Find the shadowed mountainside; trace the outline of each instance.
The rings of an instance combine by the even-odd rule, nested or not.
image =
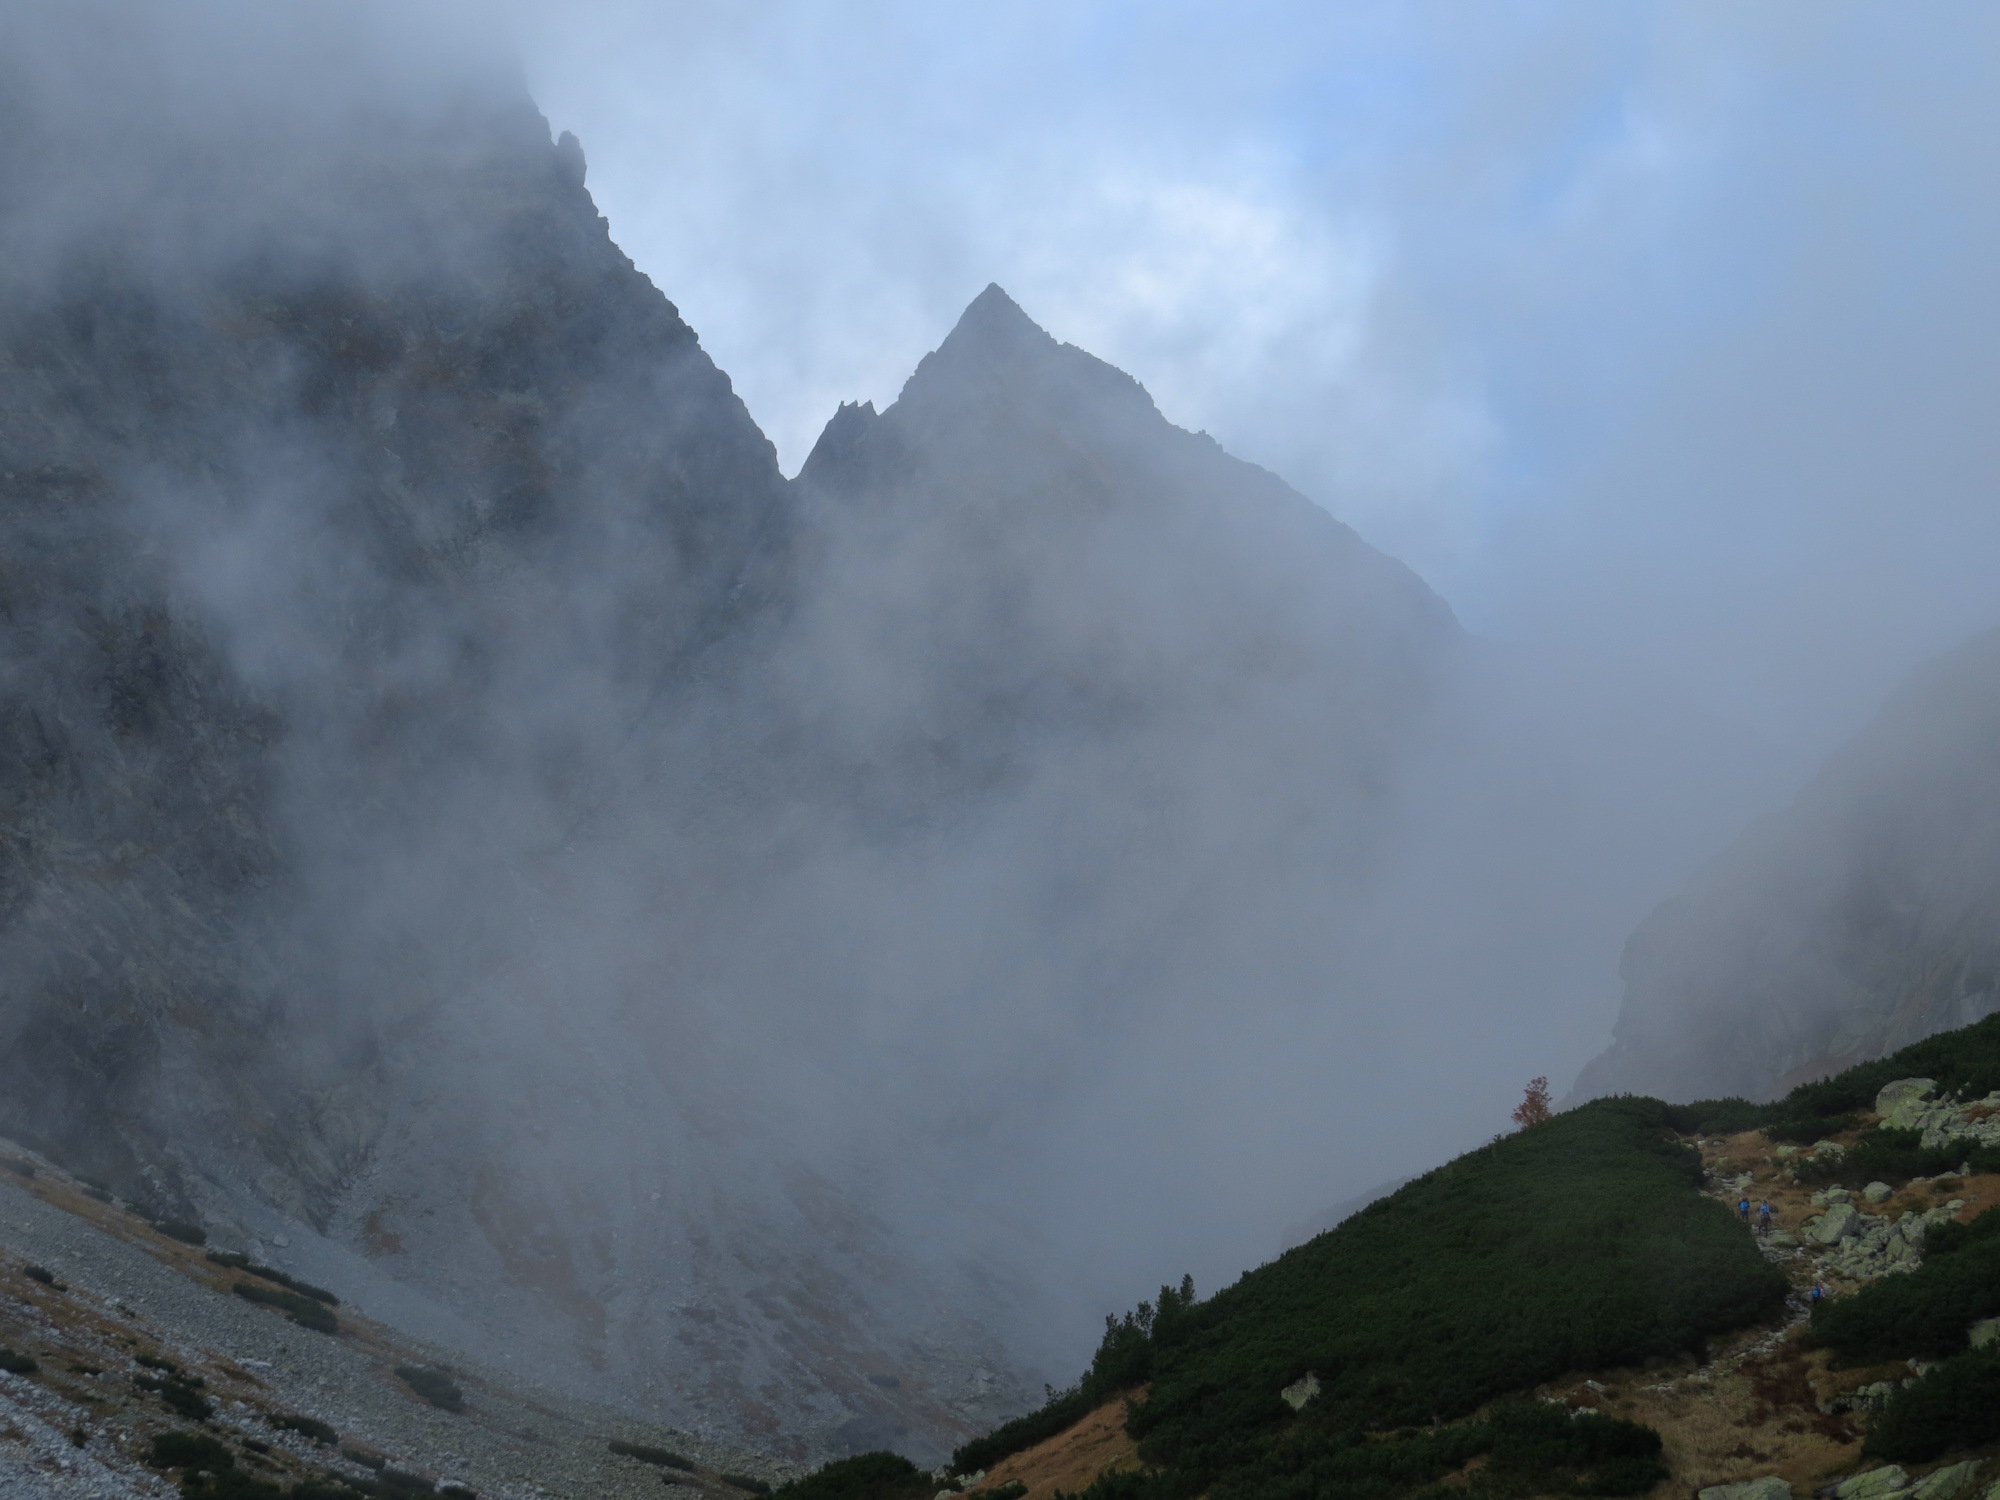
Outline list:
[[[1401,766],[1461,637],[1425,585],[1268,474],[1167,423],[1131,379],[1046,335],[992,288],[885,414],[843,408],[795,485],[681,317],[609,240],[573,138],[556,142],[512,79],[332,50],[312,31],[247,84],[162,6],[112,38],[17,20],[1,68],[0,292],[0,1128],[153,1210],[203,1220],[227,1243],[372,1295],[590,1396],[807,1454],[891,1444],[933,1455],[1022,1403],[1021,1365],[1039,1353],[1020,1223],[1065,1149],[1101,1059],[1186,1021],[1338,996],[1344,903],[1367,885]]]

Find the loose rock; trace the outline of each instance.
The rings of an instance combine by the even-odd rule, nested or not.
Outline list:
[[[1765,1476],[1754,1480],[1704,1488],[1698,1492],[1698,1500],[1792,1500],[1792,1487],[1779,1476]]]

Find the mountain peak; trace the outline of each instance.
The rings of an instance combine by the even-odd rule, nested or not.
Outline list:
[[[939,350],[939,354],[1021,354],[1037,348],[1053,349],[1059,347],[1056,340],[1032,320],[998,283],[990,283],[968,306]]]

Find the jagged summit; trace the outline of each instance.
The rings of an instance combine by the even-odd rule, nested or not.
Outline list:
[[[1034,321],[997,282],[990,284],[969,304],[939,350],[982,354],[1027,352],[1036,349],[1053,350],[1062,346]]]

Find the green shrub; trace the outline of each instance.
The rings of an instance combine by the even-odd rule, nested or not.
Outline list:
[[[209,1251],[206,1257],[211,1262],[251,1274],[275,1283],[299,1294],[333,1307],[339,1306],[339,1298],[332,1292],[291,1276],[283,1271],[262,1264],[239,1252]]]
[[[1700,1350],[1708,1335],[1756,1322],[1781,1307],[1787,1285],[1722,1206],[1702,1195],[1700,1158],[1668,1133],[1666,1107],[1648,1099],[1603,1099],[1460,1157],[1258,1270],[1194,1311],[1195,1332],[1157,1360],[1151,1393],[1130,1424],[1149,1459],[1211,1475],[1246,1435],[1287,1426],[1290,1414],[1276,1393],[1310,1370],[1323,1388],[1305,1414],[1309,1426],[1328,1432],[1385,1429],[1462,1417],[1488,1401],[1562,1373]]]
[[[1894,1461],[1923,1461],[1951,1451],[1975,1447],[2000,1439],[2000,1348],[1989,1347],[1948,1358],[1892,1397],[1888,1405],[1871,1420],[1864,1445],[1865,1453]]]
[[[135,1363],[145,1367],[175,1374],[180,1373],[181,1367],[174,1361],[164,1357],[142,1353],[135,1356]]]
[[[1855,1128],[1860,1122],[1860,1115],[1850,1112],[1827,1117],[1780,1118],[1765,1124],[1762,1128],[1767,1136],[1776,1141],[1799,1145],[1812,1145],[1827,1137],[1841,1134]]]
[[[268,1415],[267,1419],[273,1427],[298,1433],[315,1443],[324,1446],[334,1446],[339,1440],[338,1432],[329,1424],[313,1417],[291,1413],[278,1413]]]
[[[932,1500],[934,1485],[909,1459],[890,1452],[873,1452],[831,1462],[818,1470],[773,1491],[774,1500]]]
[[[40,1367],[35,1359],[8,1346],[0,1346],[0,1371],[17,1375],[28,1375],[36,1373]]]
[[[1596,1486],[1597,1493],[1642,1491],[1658,1477],[1657,1436],[1644,1428],[1528,1408],[1480,1424],[1460,1421],[1490,1402],[1566,1372],[1701,1351],[1708,1336],[1754,1323],[1782,1307],[1787,1283],[1723,1206],[1703,1195],[1700,1157],[1672,1133],[1687,1118],[1653,1099],[1602,1099],[1487,1145],[1427,1174],[1200,1304],[1174,1293],[1123,1321],[1110,1320],[1090,1376],[1037,1413],[959,1451],[953,1468],[987,1467],[1004,1434],[1036,1440],[1112,1393],[1092,1389],[1093,1376],[1151,1380],[1151,1390],[1127,1423],[1154,1478],[1115,1477],[1094,1500],[1126,1492],[1166,1496],[1397,1495],[1433,1483],[1482,1452],[1490,1456],[1481,1484],[1501,1486],[1504,1473],[1555,1465],[1550,1484]],[[1296,1416],[1277,1394],[1310,1371],[1321,1392]],[[1531,1456],[1560,1435],[1561,1463]],[[1407,1439],[1361,1439],[1398,1428],[1420,1429]]]
[[[1764,1127],[1770,1118],[1769,1107],[1738,1097],[1697,1101],[1688,1104],[1669,1106],[1668,1123],[1671,1128],[1685,1135],[1729,1135]]]
[[[1345,1500],[1383,1500],[1413,1492],[1475,1500],[1523,1500],[1530,1496],[1630,1496],[1644,1493],[1668,1477],[1657,1432],[1629,1421],[1539,1402],[1514,1400],[1495,1404],[1481,1420],[1373,1438],[1358,1432],[1326,1436],[1304,1448],[1282,1442],[1266,1446],[1206,1491],[1217,1500],[1317,1500],[1326,1495]],[[1184,1471],[1127,1471],[1101,1477],[1077,1496],[1058,1494],[1057,1500],[1181,1500],[1202,1492]],[[1438,1484],[1477,1458],[1485,1463],[1462,1487]]]
[[[1854,1127],[1862,1114],[1872,1111],[1877,1093],[1889,1082],[1915,1076],[1937,1079],[1940,1092],[1978,1098],[2000,1088],[2000,1013],[1971,1026],[1929,1037],[1889,1056],[1798,1087],[1779,1100],[1759,1106],[1740,1099],[1709,1100],[1673,1107],[1674,1128],[1688,1134],[1727,1134],[1758,1127],[1777,1140],[1806,1144]]]
[[[1921,1145],[1921,1133],[1914,1130],[1879,1128],[1862,1133],[1854,1147],[1840,1155],[1806,1159],[1799,1164],[1796,1174],[1801,1182],[1818,1183],[1883,1181],[1904,1182],[1916,1176],[1934,1176],[1952,1171],[1971,1157],[1975,1170],[1992,1170],[1995,1163],[2000,1163],[2000,1149],[1975,1146],[1964,1140],[1928,1148]]]
[[[171,1374],[160,1379],[136,1375],[132,1381],[135,1388],[158,1395],[164,1404],[180,1415],[191,1420],[206,1421],[213,1415],[214,1406],[201,1392],[204,1382],[178,1374]]]
[[[154,1467],[163,1469],[174,1468],[205,1469],[218,1472],[234,1468],[234,1456],[224,1444],[210,1435],[184,1432],[169,1432],[154,1436],[147,1462]]]
[[[631,1457],[643,1462],[684,1471],[693,1471],[696,1467],[693,1461],[674,1451],[654,1446],[630,1443],[619,1440],[610,1440],[609,1447],[614,1454]]]
[[[150,1220],[152,1227],[161,1234],[180,1242],[195,1246],[206,1245],[206,1232],[197,1224],[183,1220],[165,1218]]]
[[[7,1158],[0,1161],[0,1166],[4,1166],[8,1170],[26,1179],[34,1179],[37,1175],[37,1170],[31,1163],[15,1158]]]
[[[1191,1328],[1196,1298],[1192,1277],[1184,1277],[1179,1288],[1161,1286],[1157,1303],[1144,1302],[1121,1318],[1107,1314],[1104,1335],[1089,1369],[1077,1384],[1060,1393],[1051,1391],[1045,1405],[961,1446],[952,1456],[951,1471],[962,1474],[988,1469],[998,1462],[1063,1432],[1114,1396],[1149,1380],[1157,1351],[1175,1346]]]
[[[1964,1247],[2000,1239],[2000,1213],[1988,1210],[1965,1222],[1949,1220],[1930,1226],[1925,1235],[1923,1248],[1926,1261],[1954,1253]]]
[[[365,1450],[348,1447],[341,1450],[341,1457],[362,1466],[379,1472],[386,1467],[386,1459],[381,1455]]]
[[[1811,1330],[1816,1342],[1835,1351],[1838,1363],[1853,1365],[1910,1357],[1941,1359],[1965,1350],[1968,1324],[2000,1313],[2000,1214],[1989,1211],[1965,1226],[1937,1226],[1926,1237],[1927,1257],[1914,1271],[1880,1279],[1849,1296],[1820,1303],[1813,1312]]]
[[[276,1289],[239,1281],[233,1288],[235,1294],[251,1302],[272,1307],[285,1313],[290,1320],[303,1327],[330,1335],[339,1332],[338,1321],[322,1302],[290,1291]]]
[[[47,1268],[37,1264],[28,1264],[23,1267],[23,1274],[30,1279],[59,1291],[68,1290]]]
[[[408,1497],[427,1496],[435,1494],[435,1487],[420,1474],[384,1465],[378,1473],[378,1477],[374,1482],[377,1494],[385,1500],[404,1500]]]
[[[984,1488],[980,1490],[979,1500],[1021,1500],[1028,1492],[1029,1486],[1018,1478],[999,1485]]]
[[[407,1365],[400,1365],[394,1368],[396,1375],[405,1382],[416,1395],[433,1406],[452,1412],[462,1412],[466,1409],[463,1393],[445,1369]]]
[[[722,1482],[735,1488],[754,1494],[767,1495],[772,1492],[772,1486],[765,1481],[752,1477],[724,1472],[718,1475]]]

